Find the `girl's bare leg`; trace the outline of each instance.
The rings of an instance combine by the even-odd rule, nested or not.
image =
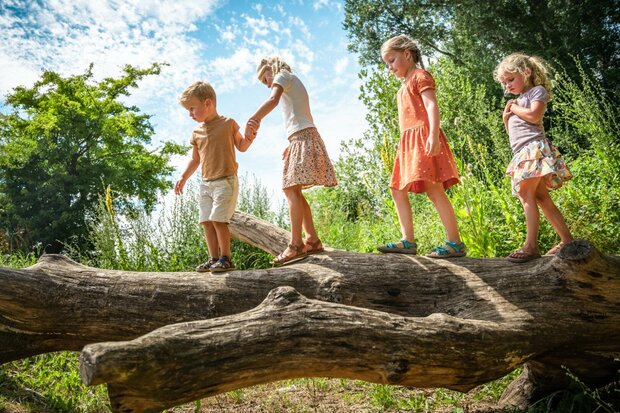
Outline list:
[[[555,204],[550,196],[544,179],[541,179],[536,189],[536,202],[541,209],[544,215],[551,224],[558,234],[560,236],[561,242],[565,244],[574,240],[566,224],[563,216]]]
[[[447,238],[450,241],[460,243],[461,241],[458,227],[453,207],[449,199],[446,194],[442,183],[425,182],[426,192],[429,198],[433,203],[446,230]]]
[[[540,177],[526,179],[520,182],[520,189],[518,195],[524,209],[527,233],[525,242],[522,248],[526,253],[538,253],[538,237],[540,216],[538,210],[536,190],[542,178]]]
[[[303,212],[302,227],[304,232],[306,236],[306,241],[313,242],[313,243],[319,241],[319,238],[314,225],[313,221],[312,212],[310,206],[300,190],[301,201],[303,206]]]
[[[401,228],[401,232],[404,239],[410,242],[415,242],[412,212],[407,190],[400,190],[392,188],[391,189],[392,196],[396,207],[397,214]]]
[[[290,244],[297,246],[303,245],[302,234],[302,226],[304,218],[305,209],[304,202],[305,200],[301,192],[301,185],[298,185],[283,189],[288,203],[291,228],[291,239]],[[285,257],[296,254],[296,252],[287,247],[287,249],[282,253]]]

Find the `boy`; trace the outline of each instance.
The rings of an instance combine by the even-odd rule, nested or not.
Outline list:
[[[198,81],[188,87],[179,98],[179,102],[188,111],[191,118],[200,123],[193,131],[190,141],[192,148],[192,156],[181,178],[175,183],[175,194],[182,194],[186,181],[200,165],[202,180],[200,185],[199,220],[203,227],[210,259],[196,268],[197,272],[218,272],[234,270],[234,265],[230,259],[230,235],[228,224],[235,210],[238,195],[237,164],[235,154],[235,148],[244,153],[253,141],[255,133],[242,136],[239,126],[235,120],[217,114],[215,91],[209,83]]]

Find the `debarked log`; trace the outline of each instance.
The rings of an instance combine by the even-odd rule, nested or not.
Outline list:
[[[513,334],[498,342],[475,350],[490,359],[500,360],[485,366],[492,374],[480,374],[479,385],[506,372],[506,354],[517,354],[515,364],[526,362],[525,373],[505,397],[505,403],[520,406],[551,390],[548,384],[563,386],[558,373],[568,368],[588,384],[617,377],[620,354],[620,257],[601,254],[588,241],[576,241],[564,247],[555,257],[547,257],[524,264],[514,264],[502,259],[474,259],[436,260],[419,256],[365,254],[334,250],[309,257],[300,263],[280,268],[231,272],[224,275],[207,275],[195,273],[155,273],[106,270],[84,266],[58,255],[43,256],[37,264],[25,269],[0,268],[0,363],[50,351],[77,350],[90,343],[131,340],[164,326],[199,320],[221,321],[259,306],[271,290],[288,285],[309,299],[386,313],[391,317],[450,320],[464,330],[472,323],[497,327],[499,336],[509,328]],[[251,239],[254,245],[273,253],[281,251],[289,240],[287,232],[245,214],[236,213],[230,228],[236,237]],[[464,359],[465,349],[449,331],[428,346],[441,357],[459,352]],[[474,385],[472,373],[467,380],[458,377],[445,385],[462,390]],[[351,335],[341,346],[354,345],[356,337]],[[416,330],[410,330],[410,341],[416,342]],[[434,365],[429,365],[417,372],[422,375]],[[410,359],[410,366],[419,366],[419,360]],[[326,354],[333,354],[333,348],[322,348]],[[537,382],[535,386],[521,386],[525,383]],[[272,346],[280,345],[275,336]]]
[[[157,412],[175,405],[247,386],[279,380],[303,377],[338,377],[417,387],[442,387],[465,391],[481,383],[506,374],[541,350],[535,333],[523,329],[516,323],[457,319],[443,313],[420,318],[405,317],[378,311],[306,299],[291,287],[280,287],[271,291],[263,303],[254,309],[243,313],[215,319],[177,324],[163,327],[132,341],[90,344],[81,353],[80,374],[88,385],[107,383],[113,411],[122,412]]]

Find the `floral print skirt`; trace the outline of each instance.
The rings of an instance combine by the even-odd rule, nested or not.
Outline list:
[[[552,189],[557,189],[561,187],[565,181],[571,180],[572,176],[560,154],[554,146],[546,139],[542,140],[536,140],[531,142],[519,150],[513,157],[507,168],[506,172],[512,179],[512,195],[518,196],[521,181],[531,178],[544,177],[547,188]]]
[[[293,134],[288,139],[290,144],[287,150],[284,161],[283,178],[283,189],[298,185],[304,189],[320,185],[329,187],[337,185],[336,177],[333,166],[329,158],[323,141],[317,129],[313,127],[304,129]]]

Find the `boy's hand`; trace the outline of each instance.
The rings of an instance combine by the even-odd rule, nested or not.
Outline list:
[[[185,185],[186,181],[186,179],[182,178],[176,182],[174,189],[176,195],[180,195],[183,193],[183,189]]]
[[[243,135],[251,140],[255,138],[257,133],[260,126],[260,120],[258,120],[254,118],[250,118],[246,124],[245,130]]]
[[[285,160],[287,153],[288,149],[288,145],[284,150],[282,156],[282,160]]]

